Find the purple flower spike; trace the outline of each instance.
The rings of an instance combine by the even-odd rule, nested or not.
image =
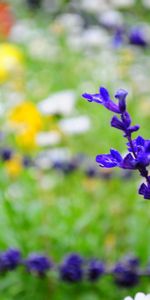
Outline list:
[[[96,156],[96,162],[102,167],[108,168],[119,167],[123,169],[132,170],[138,170],[141,176],[146,179],[146,184],[144,183],[140,186],[139,190],[139,194],[144,196],[145,199],[150,199],[150,178],[147,168],[150,164],[150,140],[145,140],[140,136],[133,140],[132,137],[132,133],[139,130],[139,125],[131,125],[132,121],[130,115],[126,110],[126,103],[127,91],[120,89],[116,92],[115,96],[118,100],[118,104],[117,104],[111,100],[108,92],[105,88],[101,87],[100,89],[100,93],[94,95],[86,94],[82,95],[90,102],[94,101],[101,104],[109,110],[121,115],[118,116],[114,115],[111,120],[111,126],[120,130],[125,134],[123,135],[128,141],[127,145],[128,147],[128,151],[127,155],[123,158],[118,151],[111,149],[109,154],[101,154]],[[139,32],[137,31],[134,33],[139,34]]]

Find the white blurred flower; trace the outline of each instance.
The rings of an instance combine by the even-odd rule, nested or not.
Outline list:
[[[92,11],[92,13],[96,13],[106,9],[108,9],[109,5],[106,0],[82,0],[80,4],[80,7],[85,10],[91,13]]]
[[[71,157],[71,153],[70,153],[69,149],[65,148],[54,148],[47,151],[45,151],[38,156],[35,161],[36,166],[37,166],[42,169],[49,169],[53,164],[56,161],[62,162],[65,161]]]
[[[104,46],[108,44],[109,42],[109,37],[105,29],[103,29],[98,26],[91,26],[86,29],[82,30],[82,32],[78,33],[73,34],[75,35],[69,35],[67,38],[67,42],[69,47],[74,50],[86,50],[98,48],[104,45]]]
[[[25,44],[26,43],[32,40],[32,38],[34,38],[39,34],[39,30],[37,30],[36,26],[35,28],[35,24],[31,21],[27,20],[29,21],[17,21],[12,28],[9,37],[9,39],[14,42],[21,43]]]
[[[84,47],[88,47],[86,46],[93,47],[98,47],[102,45],[105,45],[108,41],[108,36],[105,30],[101,29],[97,26],[91,26],[91,27],[87,29],[83,32],[82,39],[82,43]]]
[[[42,8],[46,10],[46,12],[51,12],[51,13],[56,11],[58,10],[61,3],[61,0],[43,0],[42,3]]]
[[[75,33],[72,35],[68,35],[67,40],[68,47],[72,49],[74,51],[79,51],[83,49],[83,43],[82,34],[80,33]]]
[[[140,292],[136,294],[134,298],[133,298],[129,296],[125,297],[124,300],[150,300],[150,294],[146,295],[143,293]]]
[[[61,161],[65,161],[70,158],[71,158],[71,154],[69,149],[64,147],[59,148],[61,147],[57,148],[54,148],[46,152],[47,154],[47,155],[51,161],[52,162],[56,161],[57,160]]]
[[[39,132],[36,137],[36,144],[40,146],[45,146],[58,144],[59,143],[61,139],[61,135],[56,131],[52,131],[50,132]]]
[[[99,17],[99,19],[100,23],[107,27],[112,28],[114,28],[122,25],[123,23],[123,18],[121,13],[115,10],[110,10],[103,12]]]
[[[117,7],[127,7],[131,6],[135,4],[135,0],[111,0],[112,5],[113,5]]]
[[[50,41],[47,37],[41,36],[35,38],[29,43],[28,48],[29,52],[32,57],[35,58],[42,60],[46,60],[53,59],[58,56],[59,49],[55,41],[55,40]]]
[[[45,115],[52,115],[57,114],[64,115],[68,115],[72,113],[74,108],[76,98],[75,93],[74,91],[70,90],[63,90],[65,91],[58,92],[53,94],[46,99],[42,101],[38,104],[38,108],[41,113]]]
[[[81,16],[77,14],[73,13],[64,13],[66,14],[59,15],[55,20],[54,24],[56,24],[58,25],[65,31],[72,34],[73,33],[80,32],[82,30],[84,23],[84,22]]]
[[[78,134],[88,131],[90,128],[90,119],[86,116],[77,116],[79,117],[70,118],[61,120],[59,123],[60,128],[64,133],[69,135]]]
[[[150,8],[150,0],[142,0],[142,4],[147,8]]]

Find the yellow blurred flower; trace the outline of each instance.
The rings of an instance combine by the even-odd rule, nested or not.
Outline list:
[[[18,145],[22,147],[27,149],[31,149],[35,147],[36,145],[36,139],[37,131],[35,130],[29,129],[25,129],[27,130],[22,130],[21,132],[17,134],[16,139]]]
[[[22,170],[22,165],[21,158],[18,156],[13,156],[12,159],[11,159],[7,161],[6,160],[5,167],[6,165],[6,170],[9,176],[14,177],[15,177],[19,176]]]
[[[40,130],[42,126],[42,117],[39,111],[37,110],[36,105],[29,101],[25,101],[15,106],[17,107],[14,107],[10,114],[10,118],[9,119],[12,124],[17,127],[32,128],[37,129],[35,130]]]
[[[131,49],[127,49],[127,48],[125,49],[121,49],[120,52],[120,58],[123,64],[124,63],[125,63],[129,65],[133,63],[135,59],[135,55],[133,51]]]
[[[35,146],[35,142],[36,134],[42,129],[43,121],[42,117],[40,113],[32,102],[26,101],[27,102],[23,102],[12,109],[12,110],[9,114],[9,120],[10,126],[16,129],[16,137],[17,143],[21,146],[28,148],[32,148]]]
[[[0,44],[0,83],[1,83],[8,79],[13,75],[14,77],[14,73],[19,73],[22,68],[23,61],[23,57],[22,53],[18,47],[14,45],[7,43],[4,43]]]
[[[112,233],[106,235],[105,244],[105,249],[108,251],[113,251],[111,250],[115,247],[116,241],[116,236]]]

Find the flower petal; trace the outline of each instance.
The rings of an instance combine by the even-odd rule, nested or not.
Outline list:
[[[124,158],[122,163],[121,166],[123,169],[135,169],[135,160],[131,154],[132,153],[128,153]]]
[[[125,129],[125,127],[122,121],[119,120],[117,116],[113,116],[111,120],[111,126],[113,127],[124,131]]]
[[[127,91],[123,89],[120,89],[116,92],[115,97],[116,98],[119,100],[119,107],[121,112],[124,112],[126,109],[126,104],[125,100],[127,95],[128,95],[128,92]]]
[[[110,96],[108,91],[106,91],[108,90],[103,87],[100,87],[100,94],[103,100],[103,103],[109,101],[110,100]]]
[[[97,155],[96,157],[96,161],[101,167],[110,168],[115,167],[119,164],[118,163],[115,158],[113,158],[111,154],[100,154],[102,155]]]
[[[145,294],[140,292],[136,294],[135,299],[136,300],[145,300]]]
[[[101,99],[100,94],[91,94],[86,93],[82,94],[82,96],[83,97],[90,102],[95,102],[101,104],[102,104],[102,100]]]
[[[119,164],[122,160],[122,157],[118,151],[114,149],[111,149],[110,152],[113,158],[116,159],[116,160]]]

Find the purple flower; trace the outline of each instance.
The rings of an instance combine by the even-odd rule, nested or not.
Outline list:
[[[117,285],[125,287],[132,287],[138,284],[139,278],[138,273],[138,269],[139,261],[135,258],[129,258],[122,262],[118,262],[115,266],[113,270],[114,276],[115,281]]]
[[[53,267],[53,265],[51,261],[45,256],[34,253],[33,253],[26,259],[24,263],[25,263],[26,267],[28,272],[34,273],[41,276],[45,275],[47,271]]]
[[[143,28],[142,28],[138,26],[139,27],[136,27],[132,28],[129,34],[129,40],[130,44],[132,44],[137,46],[146,47],[148,44],[148,42],[146,38],[145,34],[143,30]]]
[[[97,163],[102,167],[109,168],[116,167],[116,166],[120,167],[123,160],[122,157],[118,151],[114,149],[111,149],[110,152],[110,154],[103,154],[97,155],[96,160]]]
[[[16,249],[11,248],[6,251],[1,253],[0,254],[0,270],[1,272],[6,271],[12,270],[16,268],[17,268],[17,267],[21,261],[21,256],[20,251]]]
[[[144,199],[150,200],[150,184],[148,184],[142,183],[139,189],[139,194],[143,195],[144,197]],[[150,180],[150,175],[149,178]]]
[[[139,136],[137,138],[132,141],[133,146],[136,152],[139,153],[145,153],[149,158],[150,156],[150,140],[145,140],[143,137]],[[130,144],[129,142],[127,143],[128,149],[131,153],[132,151],[132,149]]]
[[[130,153],[128,154],[127,154],[123,160],[121,167],[125,169],[132,169],[134,170],[144,168],[149,165],[149,161],[148,157],[145,154],[141,153],[143,154],[138,154],[136,158],[135,159],[131,153]]]
[[[108,168],[119,167],[123,169],[134,170],[138,170],[141,176],[146,178],[146,184],[142,184],[139,190],[139,194],[143,195],[145,199],[150,199],[150,177],[148,176],[148,172],[147,168],[150,164],[150,140],[145,140],[140,136],[133,140],[132,139],[132,133],[140,129],[139,125],[134,125],[136,126],[131,125],[131,119],[130,115],[126,110],[126,97],[128,93],[124,90],[120,89],[116,92],[115,96],[118,100],[118,104],[117,104],[111,100],[108,92],[105,88],[101,87],[99,94],[82,94],[88,101],[93,102],[93,101],[104,105],[107,109],[111,111],[119,114],[119,116],[114,115],[111,120],[111,126],[123,131],[124,135],[123,135],[128,141],[127,145],[129,153],[123,158],[120,153],[116,150],[111,149],[109,154],[101,154],[96,156],[96,162],[102,167]]]
[[[124,137],[132,136],[131,135],[131,133],[136,131],[140,129],[139,125],[131,126],[130,127],[131,123],[131,119],[129,114],[127,113],[129,112],[125,112],[121,114],[121,121],[117,116],[113,116],[111,122],[111,126],[118,129],[123,131],[124,133]]]
[[[68,174],[76,170],[78,166],[78,162],[74,160],[70,161],[72,160],[68,161],[62,161],[56,160],[58,161],[54,161],[52,167],[53,169],[61,171],[65,173],[66,174]]]
[[[2,160],[5,161],[10,160],[12,157],[13,153],[11,149],[9,148],[4,148],[0,150],[0,155]]]
[[[88,166],[85,171],[85,173],[87,176],[88,177],[92,178],[97,177],[98,173],[96,168],[94,167],[96,166]]]
[[[127,91],[123,89],[120,89],[116,92],[115,97],[116,98],[119,100],[119,108],[121,112],[122,113],[126,111],[126,98],[128,94],[128,93]]]
[[[104,274],[105,270],[105,268],[104,263],[98,260],[94,259],[92,259],[89,263],[88,265],[87,276],[90,281],[94,281],[98,279]]]
[[[23,166],[27,168],[33,165],[31,158],[28,156],[24,156],[22,160],[22,162]]]
[[[59,268],[60,276],[61,279],[67,282],[78,282],[82,280],[83,276],[83,259],[77,254],[71,254],[67,256],[64,261],[60,266]]]
[[[113,39],[112,43],[113,41],[113,46],[116,48],[118,48],[123,45],[124,41],[124,34],[123,30],[119,28],[119,30],[118,28],[114,34]]]
[[[119,106],[119,105],[112,101],[108,92],[104,87],[100,87],[99,92],[99,94],[92,94],[84,93],[82,96],[90,102],[95,102],[99,104],[101,104],[107,108],[107,109],[116,113],[121,113]]]

